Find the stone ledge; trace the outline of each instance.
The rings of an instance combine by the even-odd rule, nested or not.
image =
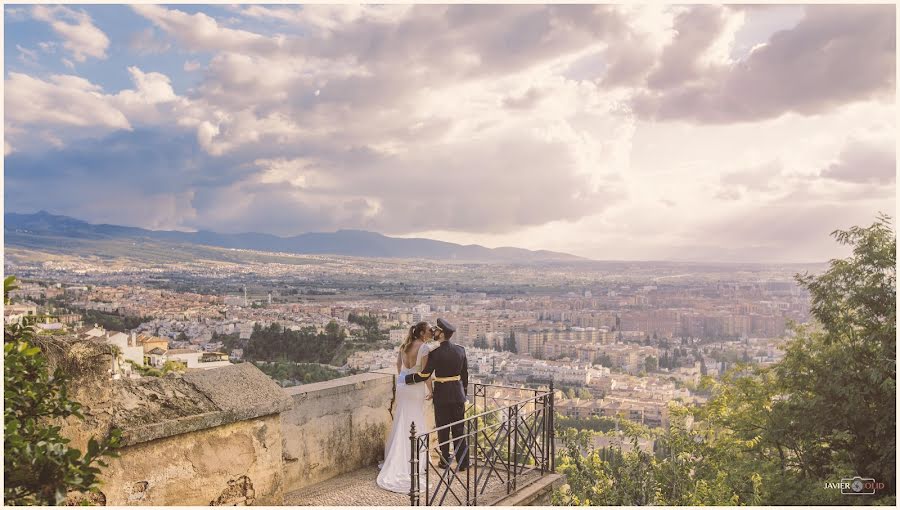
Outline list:
[[[311,398],[323,398],[343,393],[352,392],[367,386],[380,385],[394,385],[394,380],[393,375],[373,372],[368,372],[361,374],[353,375],[321,382],[302,385],[283,389],[283,391],[295,401]]]
[[[194,413],[182,416],[143,421],[139,424],[127,418],[127,411],[121,416],[122,446],[129,446],[179,434],[187,433],[283,412],[291,408],[293,403],[277,384],[252,364],[244,363],[209,370],[185,373],[181,378],[160,378],[158,382],[164,388],[178,384],[180,389],[189,389],[208,403],[206,412]],[[170,404],[177,405],[173,399]]]
[[[525,487],[519,488],[512,494],[492,504],[492,506],[545,506],[550,504],[550,496],[553,490],[557,489],[565,483],[566,479],[565,475],[555,473],[551,473],[540,477]]]

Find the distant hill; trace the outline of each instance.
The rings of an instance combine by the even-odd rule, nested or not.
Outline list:
[[[341,230],[331,233],[308,233],[290,237],[279,237],[274,235],[258,233],[224,234],[207,231],[190,232],[146,230],[141,228],[103,224],[91,224],[81,220],[40,211],[33,214],[5,213],[5,245],[34,249],[66,247],[76,252],[90,248],[93,241],[101,242],[131,240],[150,240],[159,242],[301,254],[322,254],[382,258],[408,258],[492,263],[562,261],[577,261],[586,259],[568,254],[542,250],[537,251],[508,247],[492,249],[477,245],[465,245],[420,238],[395,238],[372,232],[357,230]]]

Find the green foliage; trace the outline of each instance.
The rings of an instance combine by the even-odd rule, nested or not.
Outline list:
[[[613,368],[614,366],[613,362],[611,358],[608,354],[604,353],[597,356],[595,363],[601,366],[609,368]]]
[[[563,430],[571,429],[581,431],[599,432],[604,433],[613,431],[617,429],[630,436],[636,436],[642,438],[649,438],[654,437],[651,429],[645,425],[620,418],[601,416],[594,416],[587,418],[568,418],[561,416],[555,417],[555,423],[558,429]]]
[[[41,349],[31,343],[33,333],[28,323],[5,327],[4,335],[4,419],[5,424],[4,445],[4,503],[11,505],[56,505],[64,502],[68,491],[90,492],[97,489],[100,466],[106,467],[103,457],[116,457],[115,449],[120,443],[120,431],[116,428],[103,440],[90,439],[85,453],[68,446],[69,440],[60,435],[61,428],[53,423],[71,416],[82,418],[79,404],[68,397],[65,374],[58,368],[51,373]],[[8,303],[8,292],[16,288],[15,278],[9,277],[4,280],[4,302]]]
[[[508,351],[514,353],[518,353],[518,351],[516,343],[515,332],[510,332],[510,335],[505,339],[504,344],[503,350]]]
[[[109,331],[118,331],[122,332],[137,328],[141,324],[150,320],[149,318],[141,317],[124,317],[117,314],[106,313],[95,310],[75,309],[74,311],[81,314],[83,322],[87,325],[96,324]]]
[[[705,405],[689,408],[670,403],[670,429],[656,435],[655,455],[649,456],[635,451],[609,456],[585,447],[587,443],[574,431],[562,434],[567,447],[559,453],[558,470],[568,475],[569,485],[553,495],[555,504],[584,505],[777,505],[892,504],[896,502],[895,476],[896,444],[896,238],[887,216],[881,216],[872,226],[833,232],[839,242],[853,246],[853,253],[848,259],[832,261],[828,270],[819,276],[798,275],[797,280],[811,291],[814,325],[794,326],[794,339],[787,343],[784,360],[766,369],[738,363],[719,380],[703,375],[698,390],[710,396]],[[855,476],[872,477],[886,486],[867,501],[825,487],[825,483]],[[595,430],[609,427],[599,419],[573,425]],[[637,438],[635,431],[626,431],[626,436]],[[574,424],[559,418],[559,425]]]
[[[378,324],[378,318],[373,316],[365,315],[358,315],[352,312],[348,315],[348,322],[357,324],[363,327],[365,332],[363,338],[366,343],[375,344],[384,341],[388,339],[388,335],[380,331]]]
[[[339,351],[346,339],[346,335],[336,322],[331,321],[322,333],[316,333],[315,328],[307,328],[297,331],[282,328],[279,324],[275,323],[266,328],[262,328],[260,324],[255,324],[251,337],[244,350],[244,360],[309,362],[316,363],[329,363],[338,355]]]
[[[329,367],[318,364],[312,363],[274,362],[254,362],[254,365],[273,379],[283,386],[290,386],[298,384],[305,384],[329,380],[342,377],[341,373]]]
[[[210,341],[211,342],[223,342],[223,348],[227,353],[234,349],[241,349],[245,347],[246,341],[240,339],[240,333],[237,332],[225,335],[221,335],[214,332]]]
[[[845,473],[874,478],[887,484],[886,493],[895,493],[896,411],[896,236],[891,227],[890,218],[882,214],[873,226],[833,232],[839,243],[853,246],[853,254],[845,260],[833,260],[828,271],[819,276],[801,275],[796,280],[809,289],[812,297],[811,311],[819,327],[798,328],[796,340],[789,345],[784,359],[775,369],[786,398],[777,404],[776,412],[784,417],[783,436],[796,448],[798,468],[805,476],[819,478]]]

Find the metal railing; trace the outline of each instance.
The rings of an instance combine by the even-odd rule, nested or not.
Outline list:
[[[553,472],[555,452],[553,418],[554,403],[552,382],[548,391],[488,384],[474,383],[470,395],[472,400],[463,420],[438,427],[425,432],[417,432],[413,423],[410,432],[410,506],[441,506],[450,495],[458,505],[490,504],[515,492],[520,484],[528,483],[547,473]],[[457,438],[453,459],[469,457],[469,468],[465,469],[441,456],[441,446],[453,444],[453,438],[440,443],[437,438],[439,430],[458,428],[461,424],[464,431],[463,442]]]

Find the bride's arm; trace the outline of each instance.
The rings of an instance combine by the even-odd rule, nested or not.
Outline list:
[[[426,386],[428,390],[428,395],[426,396],[426,400],[432,399],[433,391],[433,380],[434,379],[430,378],[425,381]],[[422,359],[423,366],[427,366],[428,358],[428,354],[425,354]]]
[[[397,361],[396,363],[397,369],[397,373],[400,374],[402,370],[402,352],[398,351]]]

